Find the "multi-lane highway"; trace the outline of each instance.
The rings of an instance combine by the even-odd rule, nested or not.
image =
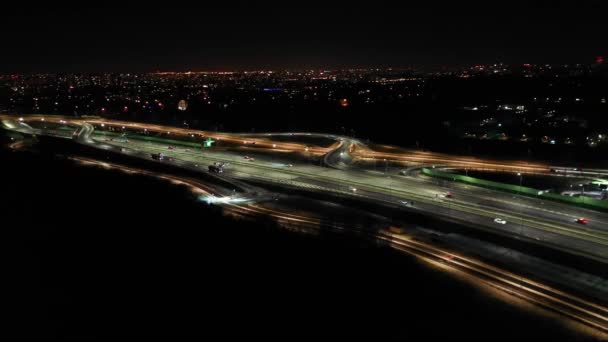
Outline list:
[[[414,172],[407,176],[400,175],[388,168],[388,162],[401,162],[405,165],[441,164],[454,167],[491,168],[521,172],[549,172],[550,166],[536,163],[493,161],[403,150],[385,146],[377,151],[355,139],[327,134],[294,133],[234,134],[210,132],[148,124],[97,119],[78,119],[48,116],[25,116],[21,118],[6,115],[1,117],[3,128],[25,134],[47,135],[72,139],[77,143],[114,153],[150,160],[151,154],[164,153],[165,159],[158,162],[192,170],[222,179],[225,183],[255,195],[259,201],[273,197],[264,192],[264,184],[284,188],[287,193],[293,188],[305,192],[331,194],[385,206],[394,209],[448,218],[466,223],[472,228],[523,240],[603,263],[608,261],[608,214],[557,203],[423,177]],[[449,257],[450,266],[502,289],[546,306],[601,329],[606,329],[606,309],[553,292],[538,284],[514,283],[511,275],[503,271],[464,257]],[[273,211],[263,206],[252,205],[249,201],[235,201],[228,186],[211,186],[197,179],[162,175],[166,179],[190,185],[241,214],[265,214],[279,219],[304,224],[318,224],[321,218],[295,215],[286,211]],[[445,262],[446,252],[432,246],[408,240],[402,236],[375,233],[374,237],[390,241],[397,248],[429,260]],[[188,141],[188,137],[193,138],[208,137],[222,142],[225,147],[204,149],[163,142],[169,139]],[[387,167],[374,170],[356,167],[354,162],[370,158],[384,162]],[[209,175],[208,165],[221,161],[226,164],[225,173]],[[125,132],[127,137],[114,139],[98,133],[111,128],[113,132]],[[587,226],[576,223],[576,219],[583,216],[589,219]],[[163,139],[143,139],[148,136],[161,134]],[[304,142],[304,138],[318,140],[319,144]],[[311,156],[320,162],[311,162]],[[86,161],[81,162],[96,163],[93,159]],[[144,170],[130,170],[134,172],[147,172]]]
[[[162,153],[167,156],[165,162],[206,172],[207,166],[215,162],[223,162],[229,165],[222,177],[240,181],[271,182],[308,189],[314,191],[336,192],[396,205],[401,204],[412,210],[446,216],[474,224],[479,228],[532,240],[556,248],[599,260],[608,260],[608,214],[558,203],[520,196],[417,176],[401,176],[386,169],[379,171],[366,170],[351,166],[358,154],[370,152],[370,148],[355,139],[325,134],[293,133],[281,133],[276,136],[289,137],[291,141],[280,139],[273,140],[274,134],[250,134],[244,135],[206,132],[155,125],[95,119],[91,120],[78,120],[54,117],[26,117],[16,122],[13,116],[6,124],[8,128],[24,131],[33,130],[39,133],[61,135],[60,131],[53,129],[46,130],[34,129],[24,122],[39,126],[54,123],[74,126],[72,137],[85,144],[134,156],[149,159],[152,153]],[[202,149],[178,146],[169,146],[165,143],[135,139],[137,132],[162,132],[175,140],[194,135],[209,137],[234,144],[230,150]],[[488,162],[477,159],[465,158],[466,162],[492,164],[503,169],[508,167],[520,170],[532,170],[549,169],[544,165],[516,162]],[[127,128],[132,139],[109,139],[103,135],[95,134],[94,125],[100,129],[113,127],[122,131]],[[302,155],[315,155],[322,159],[324,166],[302,161],[291,161],[275,150],[279,150]],[[416,157],[428,156],[418,162],[440,161],[446,163],[464,163],[463,158],[441,155],[441,161],[421,151]],[[299,136],[322,138],[334,142],[328,147],[314,146],[298,142]],[[586,226],[575,221],[582,216],[590,220]],[[255,153],[255,160],[245,160],[245,155]],[[505,225],[496,223],[496,218],[506,221]]]
[[[360,236],[387,242],[394,248],[416,257],[436,267],[454,272],[481,286],[487,286],[526,300],[553,311],[598,330],[597,336],[605,336],[608,331],[608,307],[566,292],[474,258],[458,254],[444,248],[437,247],[403,233],[394,233],[386,230],[376,231],[356,228],[333,222],[324,228],[339,231],[354,231]],[[290,207],[272,206],[263,206],[263,200],[252,201],[239,195],[231,195],[229,190],[218,190],[196,179],[151,172],[126,166],[83,158],[75,158],[79,163],[117,169],[124,172],[145,174],[167,180],[177,184],[188,186],[192,191],[202,196],[217,198],[227,211],[235,215],[246,216],[256,216],[261,215],[270,216],[291,227],[317,230],[323,223],[323,217],[317,213],[301,210],[296,215]]]

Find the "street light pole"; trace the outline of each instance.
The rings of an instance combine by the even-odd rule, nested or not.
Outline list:
[[[310,150],[308,146],[304,148],[306,149],[305,150],[307,153],[308,164],[310,164],[311,159],[310,156]]]
[[[389,200],[392,204],[392,180],[390,176],[388,176],[388,180],[389,180],[388,184],[389,188]]]
[[[521,172],[516,173],[519,177],[520,182],[519,185],[519,194],[521,197],[522,189],[523,176]],[[520,235],[524,236],[523,235],[523,227],[524,223],[523,210],[523,206],[520,212],[521,222]]]
[[[522,189],[522,187],[523,175],[519,172],[518,171],[517,175],[519,178],[520,182],[519,187],[519,191],[521,195]]]

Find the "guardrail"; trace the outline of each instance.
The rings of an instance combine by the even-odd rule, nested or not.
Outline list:
[[[192,142],[180,140],[170,139],[160,137],[152,136],[137,135],[133,134],[134,135],[127,134],[123,136],[124,132],[100,131],[94,131],[93,134],[97,136],[101,136],[122,137],[128,139],[153,142],[165,144],[170,145],[182,146],[194,148],[200,148],[202,145],[202,143]]]
[[[597,200],[590,198],[565,196],[560,194],[551,193],[528,187],[502,183],[480,179],[472,177],[435,170],[427,168],[423,168],[422,173],[427,176],[455,181],[475,186],[483,187],[494,190],[504,191],[517,194],[574,205],[590,209],[608,212],[608,201]]]

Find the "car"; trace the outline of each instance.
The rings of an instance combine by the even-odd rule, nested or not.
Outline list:
[[[215,165],[209,165],[208,168],[209,172],[216,173],[223,173],[223,171],[224,171],[222,166],[217,165],[213,164]]]
[[[152,159],[155,160],[162,161],[164,158],[164,154],[162,153],[152,153],[151,156]]]
[[[176,148],[173,146],[168,146],[169,151],[170,150],[174,150]]]
[[[494,222],[499,224],[503,224],[503,225],[507,223],[507,221],[503,219],[499,218],[495,218],[494,221]]]
[[[452,198],[453,196],[454,195],[450,192],[446,192],[439,195],[442,198]]]
[[[246,160],[253,161],[256,160],[252,157],[248,156],[244,156],[245,161]]]
[[[286,166],[290,168],[293,167],[293,164],[287,164]]]
[[[354,193],[355,192],[357,191],[357,188],[351,186],[350,185],[349,190]]]
[[[584,218],[580,217],[582,218],[577,218],[575,222],[581,224],[585,225],[589,223],[588,219]]]

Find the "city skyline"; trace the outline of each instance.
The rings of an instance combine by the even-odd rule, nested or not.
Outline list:
[[[11,5],[5,26],[8,31],[5,42],[8,47],[0,57],[1,72],[67,72],[130,71],[135,72],[213,70],[338,68],[360,67],[437,68],[498,62],[517,64],[530,63],[585,63],[608,53],[602,43],[608,27],[601,15],[605,5],[597,1],[571,2],[512,2],[503,6],[487,6],[480,2],[454,5],[436,3],[432,5],[412,4],[405,5],[382,1],[366,5],[340,4],[324,5],[312,3],[302,6],[290,6],[271,2],[259,5],[241,3],[188,5],[179,3],[165,4],[159,7],[107,4],[90,7],[57,5],[30,8],[22,5]]]

